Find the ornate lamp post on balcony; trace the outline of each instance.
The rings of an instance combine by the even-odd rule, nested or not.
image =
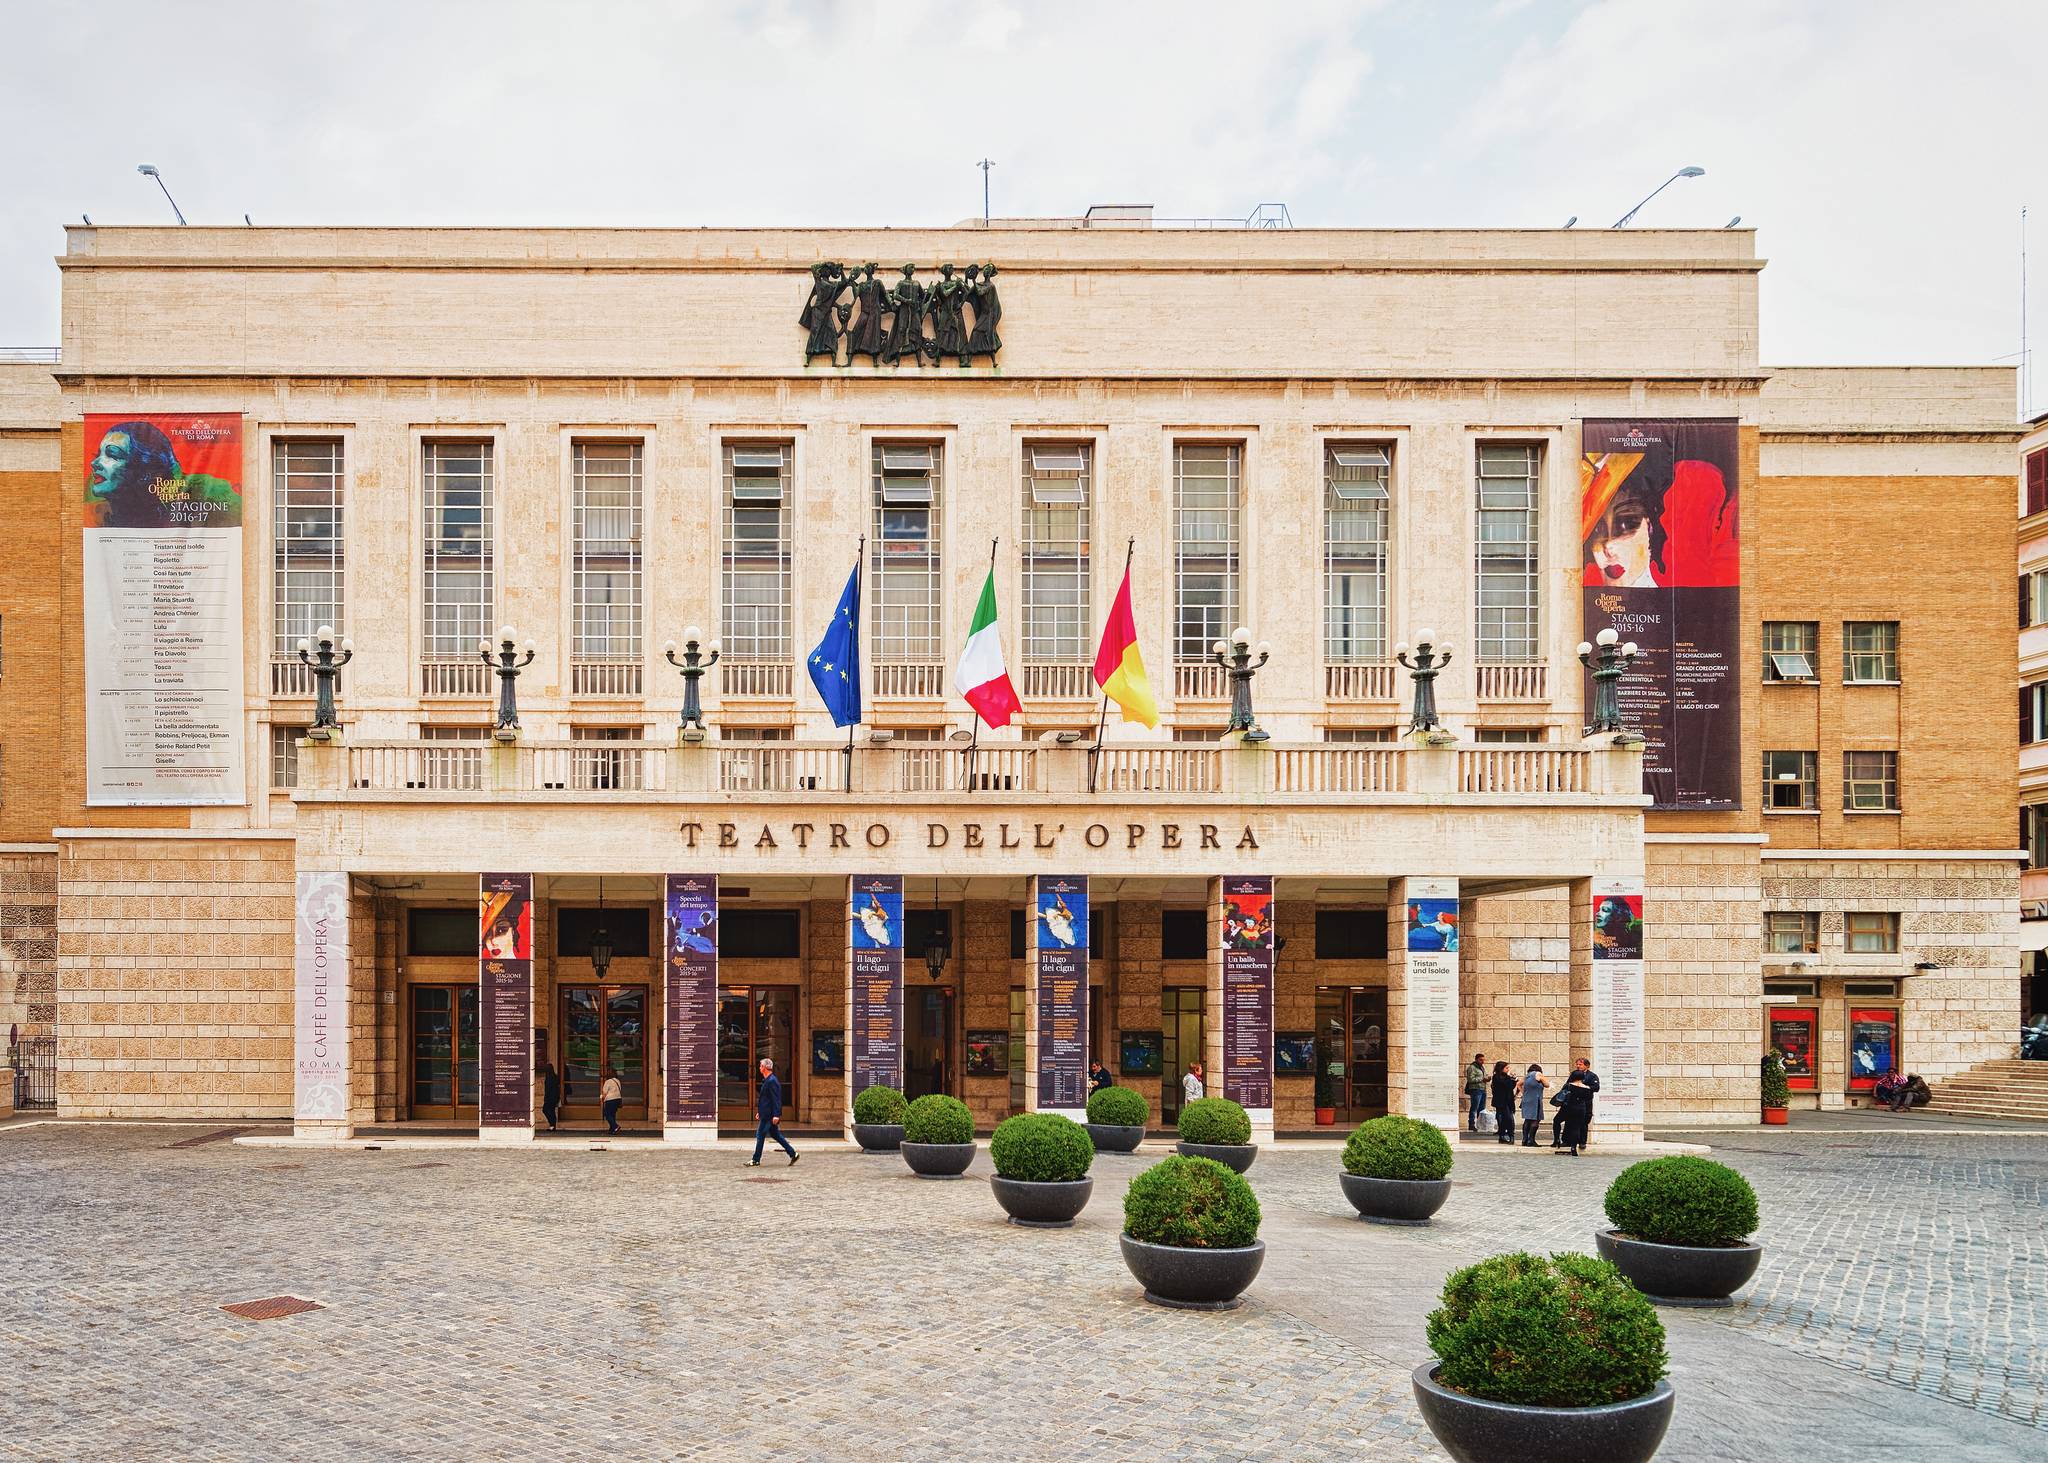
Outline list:
[[[498,632],[499,643],[495,651],[488,637],[482,643],[482,659],[500,678],[500,695],[493,737],[502,742],[515,741],[520,727],[516,703],[515,683],[521,669],[535,659],[535,642],[529,637],[521,647],[514,627],[505,624]]]
[[[1441,723],[1437,713],[1433,683],[1438,673],[1451,659],[1452,650],[1448,642],[1438,643],[1434,629],[1424,628],[1417,632],[1418,639],[1413,649],[1405,642],[1396,645],[1395,660],[1409,670],[1414,684],[1413,710],[1407,731],[1428,733],[1440,729]]]
[[[1581,642],[1577,648],[1578,659],[1591,670],[1594,686],[1592,724],[1587,728],[1588,734],[1624,732],[1619,705],[1617,682],[1640,652],[1635,642],[1619,643],[1619,633],[1610,626],[1599,631],[1594,642]]]
[[[350,661],[353,655],[352,641],[344,637],[340,642],[337,656],[335,634],[331,626],[318,627],[311,639],[302,636],[296,643],[297,658],[311,669],[316,681],[316,703],[314,719],[307,732],[308,740],[328,741],[339,731],[334,695],[335,684],[339,669]]]
[[[1257,726],[1251,699],[1251,683],[1256,673],[1270,659],[1270,646],[1262,641],[1254,648],[1249,630],[1241,625],[1233,631],[1229,641],[1218,640],[1213,647],[1213,658],[1228,674],[1231,685],[1231,713],[1226,733],[1239,732],[1244,743],[1263,743],[1270,735]]]
[[[684,681],[684,698],[678,730],[689,740],[702,740],[705,728],[701,707],[699,682],[707,670],[718,662],[720,655],[720,644],[715,638],[701,651],[702,630],[693,625],[686,628],[681,660],[677,659],[677,646],[672,640],[665,644],[665,658],[679,669]],[[689,735],[694,728],[696,736]]]

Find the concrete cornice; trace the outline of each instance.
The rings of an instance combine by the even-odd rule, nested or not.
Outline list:
[[[149,841],[161,840],[238,842],[253,841],[293,842],[298,835],[290,829],[253,828],[243,829],[198,829],[110,827],[53,828],[53,837],[61,841],[114,840]]]
[[[999,374],[983,368],[940,376],[935,372],[907,376],[889,368],[769,369],[696,370],[674,373],[563,368],[537,373],[531,370],[464,370],[441,373],[284,371],[269,369],[230,374],[214,369],[186,372],[153,367],[56,372],[57,384],[67,389],[173,380],[192,385],[216,382],[241,386],[251,381],[268,381],[283,386],[315,382],[323,386],[359,381],[423,383],[523,382],[537,384],[558,380],[713,384],[736,380],[873,381],[898,385],[913,383],[950,386],[1045,381],[1081,384],[1098,381],[1200,384],[1213,381],[1281,386],[1325,381],[1382,384],[1395,389],[1423,388],[1447,383],[1478,388],[1496,384],[1570,389],[1590,384],[1610,386],[1670,386],[1736,393],[1755,392],[1769,373],[1688,372],[1526,372],[1434,373],[1313,370],[1286,374],[1258,368],[1105,372],[1004,370]]]
[[[1845,861],[1976,861],[2019,862],[2028,857],[2025,850],[1976,850],[1908,849],[1766,849],[1760,855],[1766,860]]]
[[[1003,275],[1102,273],[1283,274],[1521,274],[1760,273],[1766,262],[1758,259],[1674,258],[1573,259],[1568,257],[1363,259],[1314,256],[1256,258],[1232,257],[1032,257],[1008,251],[997,253],[979,245],[953,250],[946,259],[978,260],[991,254]],[[499,256],[392,256],[358,255],[275,257],[224,254],[218,255],[56,256],[57,266],[64,271],[163,270],[334,272],[414,272],[459,271],[478,273],[787,273],[808,268],[805,258],[675,257],[509,259]]]

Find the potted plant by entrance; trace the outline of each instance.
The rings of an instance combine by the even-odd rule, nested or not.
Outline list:
[[[1319,1063],[1315,1079],[1314,1114],[1316,1126],[1334,1126],[1336,1121],[1336,1104],[1339,1078],[1329,1070],[1329,1063]]]
[[[1398,1224],[1426,1223],[1450,1196],[1453,1153],[1447,1140],[1434,1124],[1391,1113],[1361,1124],[1346,1141],[1339,1178],[1343,1192],[1363,1220]]]
[[[904,1136],[904,1123],[907,1105],[902,1093],[888,1086],[876,1085],[864,1089],[855,1096],[853,1104],[854,1135],[863,1153],[896,1152]]]
[[[1136,1176],[1126,1193],[1120,1247],[1127,1266],[1143,1288],[1148,1302],[1189,1309],[1223,1309],[1234,1305],[1256,1277],[1264,1259],[1265,1243],[1257,1238],[1261,1211],[1248,1183],[1234,1171],[1206,1157],[1169,1157]]]
[[[913,1172],[924,1178],[957,1178],[967,1170],[977,1152],[971,1112],[962,1101],[944,1094],[928,1094],[910,1102],[904,1117],[904,1132],[898,1149]]]
[[[1149,1103],[1143,1094],[1130,1087],[1110,1086],[1091,1094],[1087,1103],[1086,1133],[1097,1152],[1129,1153],[1136,1150],[1142,1142],[1151,1113]]]
[[[1181,1156],[1207,1158],[1221,1163],[1240,1174],[1248,1170],[1256,1158],[1258,1148],[1250,1142],[1251,1126],[1248,1114],[1242,1106],[1228,1099],[1204,1097],[1185,1104],[1180,1112],[1178,1152]]]
[[[1595,1232],[1599,1252],[1648,1297],[1660,1303],[1708,1306],[1730,1305],[1734,1292],[1750,1280],[1759,1266],[1763,1247],[1747,1239],[1759,1224],[1755,1191],[1744,1177],[1729,1166],[1694,1156],[1673,1156],[1641,1161],[1620,1172],[1606,1192],[1604,1208],[1614,1229]]]
[[[996,1198],[1014,1224],[1038,1227],[1069,1227],[1092,1194],[1092,1179],[1086,1175],[1096,1153],[1085,1128],[1061,1114],[1039,1112],[1018,1114],[1004,1120],[993,1131],[990,1148],[996,1172],[990,1183]]]
[[[1760,1069],[1762,1122],[1767,1125],[1788,1125],[1789,1084],[1782,1055],[1776,1051],[1767,1051],[1761,1059]]]
[[[1599,1459],[1603,1463],[1644,1463],[1656,1453],[1671,1420],[1675,1395],[1667,1379],[1664,1329],[1654,1309],[1611,1265],[1582,1254],[1535,1255],[1511,1252],[1455,1272],[1445,1279],[1438,1308],[1428,1316],[1426,1336],[1436,1359],[1415,1369],[1413,1385],[1421,1415],[1440,1445],[1457,1463],[1499,1463],[1499,1459]]]

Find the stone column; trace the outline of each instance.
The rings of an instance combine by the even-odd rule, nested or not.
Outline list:
[[[1594,1110],[1591,1139],[1603,1145],[1638,1144],[1642,1141],[1645,1087],[1644,881],[1638,876],[1600,876],[1572,881],[1570,888],[1570,948],[1571,1059],[1587,1058],[1601,1083]],[[1553,1093],[1571,1073],[1569,1067],[1553,1077]]]
[[[348,874],[336,871],[301,870],[296,874],[294,988],[294,1137],[318,1141],[344,1142],[352,1135],[350,1092],[350,891]]]
[[[1432,1123],[1453,1135],[1461,1129],[1463,1120],[1459,1027],[1458,880],[1446,877],[1411,877],[1390,881],[1388,908],[1388,1110]]]
[[[1204,1030],[1204,1061],[1208,1092],[1240,1103],[1251,1118],[1253,1144],[1270,1144],[1274,1137],[1273,1056],[1275,967],[1272,877],[1237,875],[1209,880],[1210,939]]]
[[[1089,1016],[1089,889],[1087,876],[1033,875],[1028,883],[1026,913],[1025,1007],[1026,1037],[1025,1101],[1027,1110],[1054,1112],[1084,1123],[1088,1088]]]

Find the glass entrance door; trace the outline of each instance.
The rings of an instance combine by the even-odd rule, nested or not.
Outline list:
[[[478,1121],[479,1083],[479,986],[470,983],[457,985],[415,985],[411,987],[410,1038],[410,1092],[409,1117],[469,1122]]]
[[[1317,993],[1316,1042],[1318,1093],[1333,1091],[1339,1122],[1347,1125],[1387,1112],[1387,991],[1383,988],[1318,987]],[[1334,1090],[1325,1086],[1326,1074],[1334,1080]]]
[[[794,986],[720,986],[718,1002],[719,1120],[753,1125],[759,1081],[759,1059],[771,1058],[782,1084],[785,1118],[796,1108],[795,1034],[797,1022],[797,990]]]
[[[934,1093],[954,1095],[952,1029],[954,990],[950,986],[912,988],[905,991],[904,1093],[907,1100]]]
[[[1160,1120],[1162,1125],[1171,1126],[1177,1123],[1183,1099],[1182,1082],[1190,1064],[1204,1059],[1204,989],[1199,987],[1167,987],[1162,992],[1162,1081]],[[1205,1083],[1210,1095],[1221,1095],[1221,1087],[1212,1074],[1206,1074]]]
[[[601,1119],[601,1090],[607,1069],[617,1072],[622,1086],[621,1120],[644,1120],[648,1114],[648,1033],[649,989],[643,985],[571,985],[560,988],[564,1119],[586,1121]]]

